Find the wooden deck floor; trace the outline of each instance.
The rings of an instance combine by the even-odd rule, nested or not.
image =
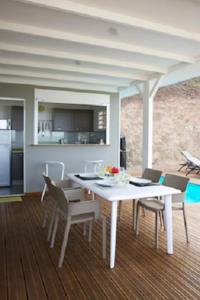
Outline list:
[[[112,270],[108,269],[108,259],[105,263],[101,258],[100,249],[100,223],[95,226],[93,234],[93,240],[90,245],[82,235],[82,229],[78,226],[74,226],[71,231],[63,269],[58,269],[57,265],[63,228],[60,226],[57,241],[54,249],[50,249],[46,240],[46,230],[41,228],[42,216],[41,204],[38,199],[26,199],[21,203],[0,204],[0,299],[21,300],[27,299],[40,300],[50,299],[54,300],[71,299],[166,299],[200,299],[200,205],[187,206],[191,242],[188,247],[186,244],[182,217],[178,211],[175,216],[174,232],[175,253],[172,257],[165,254],[165,240],[164,233],[160,232],[160,249],[156,251],[154,247],[154,219],[150,213],[141,220],[141,229],[139,238],[135,238],[131,230],[131,206],[129,202],[123,205],[121,221],[118,225],[116,269]],[[109,214],[109,208],[105,208],[105,212]]]

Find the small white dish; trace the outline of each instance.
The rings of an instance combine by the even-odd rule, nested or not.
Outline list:
[[[112,187],[116,185],[115,181],[114,183],[113,180],[99,180],[101,181],[97,181],[96,184],[102,187]]]
[[[99,176],[95,173],[80,173],[79,176],[85,178],[95,178]]]
[[[147,184],[153,182],[151,180],[142,178],[135,177],[131,177],[129,181],[134,183],[143,184]]]

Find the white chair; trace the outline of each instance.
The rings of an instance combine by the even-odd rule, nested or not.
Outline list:
[[[104,161],[102,160],[95,160],[91,161],[87,161],[85,165],[85,170],[84,170],[86,174],[89,170],[95,173],[99,172],[98,171],[98,167],[99,168],[103,165]]]
[[[163,185],[178,189],[182,192],[181,193],[176,195],[172,195],[172,209],[173,211],[177,210],[181,210],[183,213],[184,224],[185,228],[186,238],[187,243],[189,243],[189,240],[187,224],[185,209],[185,194],[187,186],[189,179],[185,177],[170,174],[166,174],[164,180]],[[164,202],[158,199],[141,199],[138,201],[137,210],[136,233],[137,236],[139,233],[139,225],[140,211],[140,207],[151,211],[156,214],[155,215],[155,247],[158,248],[158,222],[159,214],[164,217],[164,213],[165,207]]]
[[[57,161],[46,161],[45,164],[45,175],[48,176],[49,174],[49,166],[57,166],[60,170],[60,180],[62,181],[64,178],[65,166],[63,162]],[[45,194],[47,187],[46,183],[45,183],[42,194],[41,198],[41,202],[43,202]]]
[[[63,189],[56,186],[51,182],[51,189],[53,197],[57,203],[57,207],[55,220],[51,242],[51,248],[55,247],[54,246],[55,240],[58,224],[60,218],[64,219],[66,223],[65,227],[63,240],[59,260],[58,267],[62,267],[69,234],[71,225],[76,224],[83,223],[85,224],[89,222],[89,242],[92,238],[92,225],[94,221],[101,218],[102,220],[102,250],[103,258],[107,257],[106,256],[106,217],[101,214],[100,207],[100,202],[95,200],[88,200],[90,201],[84,199],[84,190],[69,190],[64,192]],[[75,203],[70,202],[70,200],[78,199],[76,198],[83,200]]]
[[[149,168],[145,168],[145,169],[142,174],[142,178],[150,180],[154,183],[158,183],[162,174],[162,171],[154,169]],[[133,199],[132,203],[133,223],[133,228],[135,231],[136,225],[136,217],[137,207],[138,199]],[[122,201],[119,201],[118,212],[118,219],[120,220],[122,204]],[[145,215],[144,209],[143,212]]]
[[[50,218],[48,231],[47,240],[49,241],[51,238],[52,231],[53,225],[55,219],[55,215],[57,207],[57,204],[52,195],[51,186],[51,184],[52,180],[45,174],[43,174],[43,179],[44,177],[45,184],[48,190],[48,193],[45,192],[44,199],[44,201],[42,202],[44,210],[44,217],[42,227],[45,228],[47,223],[48,218]],[[74,182],[70,180],[63,180],[56,184],[56,185],[61,188],[62,188],[66,191],[67,190],[81,189],[79,185]],[[78,198],[70,201],[77,202],[81,201],[82,200]],[[84,234],[86,234],[85,232],[86,228],[84,228]]]

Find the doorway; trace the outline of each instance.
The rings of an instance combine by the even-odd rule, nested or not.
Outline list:
[[[24,122],[25,108],[24,99],[0,98],[0,197],[5,196],[23,195],[25,191],[24,186],[24,136],[25,138],[24,129]]]

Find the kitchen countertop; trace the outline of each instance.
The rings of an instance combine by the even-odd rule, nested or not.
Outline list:
[[[31,144],[31,146],[40,147],[46,146],[61,147],[66,147],[70,146],[71,147],[73,146],[78,147],[76,146],[81,147],[79,146],[83,147],[81,146],[86,147],[95,146],[99,147],[100,145],[100,147],[105,146],[110,146],[110,144]]]

